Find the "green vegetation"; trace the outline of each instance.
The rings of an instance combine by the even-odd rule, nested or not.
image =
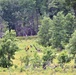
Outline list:
[[[69,45],[68,43],[67,48],[70,54],[73,54],[75,57],[76,53],[76,40],[75,42],[76,38],[76,30],[72,35],[69,41]]]
[[[69,12],[66,16],[62,13],[64,12],[58,12],[57,16],[55,16],[54,15],[53,20],[47,17],[45,17],[42,21],[41,26],[39,32],[40,43],[45,46],[53,46],[54,48],[58,48],[63,49],[66,43],[67,44],[69,40],[70,36],[71,38],[71,34],[73,34],[73,33],[76,28],[75,26],[76,26],[75,18],[74,15],[73,15],[70,13]]]
[[[4,37],[2,42],[1,42],[0,55],[0,67],[8,68],[8,67],[12,66],[12,60],[10,59],[14,59],[14,57],[15,53],[18,48],[16,44],[15,45],[14,37],[12,37],[11,32],[10,34],[6,34]]]
[[[59,62],[61,67],[62,67],[62,69],[66,62],[67,63],[71,61],[71,58],[67,52],[68,51],[62,51],[58,57]]]
[[[49,74],[47,75],[54,74],[61,75],[61,74],[65,75],[69,74],[70,75],[75,74],[75,70],[76,71],[74,67],[72,66],[74,66],[74,62],[73,59],[69,62],[68,60],[68,63],[66,63],[68,59],[68,55],[67,51],[61,52],[56,51],[56,49],[54,49],[51,47],[46,47],[46,48],[38,44],[37,41],[38,40],[37,37],[33,36],[35,37],[29,37],[31,38],[30,40],[28,36],[27,38],[19,37],[19,38],[16,42],[19,48],[18,52],[17,50],[14,56],[16,58],[14,59],[13,60],[13,66],[9,68],[10,69],[0,67],[0,74],[5,74],[3,75],[8,74],[15,75],[13,74],[18,75],[19,73],[19,75],[23,74],[28,75],[26,74],[30,75],[37,74],[35,75],[41,74],[39,75],[44,75]],[[41,49],[41,52],[36,51],[36,50],[33,45],[33,44],[36,45],[37,48]],[[25,50],[25,47],[29,46],[27,45],[32,45],[28,51]],[[43,65],[46,60],[47,62],[46,61],[46,68],[44,71],[43,66]],[[61,64],[64,64],[65,63],[64,67],[62,68]],[[53,61],[52,63],[50,62],[47,61],[52,61]],[[60,66],[59,64],[60,61]],[[65,68],[65,72],[64,70]],[[46,58],[47,57],[49,58]]]
[[[75,75],[76,69],[76,1],[74,0],[0,0],[0,75],[40,75]]]

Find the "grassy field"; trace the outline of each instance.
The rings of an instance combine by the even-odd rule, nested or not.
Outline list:
[[[36,51],[34,47],[32,46],[35,45],[39,48],[40,48],[42,52],[38,52],[38,54],[41,58],[43,54],[44,47],[38,44],[37,42],[38,38],[35,36],[31,37],[25,37],[27,38],[23,37],[18,37],[17,40],[17,44],[19,48],[20,49],[16,52],[15,56],[15,60],[14,58],[13,63],[14,65],[8,69],[4,68],[0,68],[0,75],[76,75],[76,69],[72,68],[73,64],[74,64],[73,60],[69,63],[65,65],[69,66],[66,68],[66,70],[61,69],[60,67],[53,69],[49,67],[47,67],[46,71],[45,69],[44,71],[42,67],[38,68],[26,68],[25,70],[24,63],[21,63],[20,58],[24,57],[25,56],[27,55],[25,54],[29,54],[32,58],[33,56]],[[30,44],[32,47],[31,49],[31,46],[28,52],[25,51],[25,47],[29,46]],[[54,64],[58,63],[57,62],[56,58],[54,61]]]

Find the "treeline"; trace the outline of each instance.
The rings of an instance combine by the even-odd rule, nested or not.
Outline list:
[[[59,0],[20,0],[22,1],[16,0],[0,0],[0,35],[2,36],[4,31],[9,30],[10,33],[12,29],[15,30],[16,34],[16,36],[23,36],[36,35],[38,33],[40,39],[40,43],[45,46],[49,46],[48,45],[53,47],[56,48],[64,49],[65,45],[69,42],[69,39],[73,36],[71,36],[74,32],[76,29],[76,10],[75,5],[76,7],[76,2],[75,0],[69,1],[71,0],[61,0],[63,1]]]
[[[62,1],[60,0],[20,0],[22,1],[18,0],[0,0],[0,17],[1,17],[4,22],[5,20],[5,26],[3,27],[8,28],[8,29],[10,33],[13,28],[16,32],[16,36],[23,36],[32,35],[36,35],[39,30],[39,28],[41,24],[41,20],[42,20],[44,16],[47,16],[51,18],[52,20],[53,18],[53,17],[55,14],[56,16],[59,11],[63,11],[64,16],[65,15],[69,12],[73,14],[76,14],[75,7],[75,2],[76,4],[75,0],[72,0],[70,3],[70,0],[65,0],[67,1],[63,0]],[[1,27],[1,22],[0,25]]]

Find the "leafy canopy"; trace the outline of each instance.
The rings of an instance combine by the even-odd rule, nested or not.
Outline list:
[[[14,37],[10,36],[10,35],[11,34],[6,34],[9,35],[7,38],[7,36],[3,38],[3,41],[1,42],[0,51],[0,65],[1,67],[5,67],[5,68],[9,67],[13,65],[12,59],[14,59],[15,52],[18,50],[18,47],[15,42]]]

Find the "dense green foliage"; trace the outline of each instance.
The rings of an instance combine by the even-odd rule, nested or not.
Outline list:
[[[55,15],[52,21],[51,19],[45,17],[42,21],[42,24],[39,31],[40,43],[44,45],[45,46],[51,45],[50,46],[52,45],[54,48],[58,48],[57,47],[62,49],[63,47],[64,49],[64,46],[67,42],[68,44],[69,38],[70,38],[72,33],[73,33],[76,28],[76,25],[74,24],[76,24],[74,15],[73,15],[70,13],[68,13],[65,17],[64,14],[61,12],[59,12],[56,17]]]
[[[8,67],[12,66],[13,62],[12,63],[12,59],[14,59],[14,57],[15,53],[18,48],[16,44],[15,43],[14,39],[10,34],[8,35],[7,33],[8,37],[6,36],[3,40],[1,44],[0,51],[0,66],[3,67],[7,68]]]
[[[63,65],[66,63],[70,62],[71,60],[71,58],[67,52],[68,51],[65,51],[61,52],[61,53],[58,57],[59,63]]]
[[[23,54],[16,58],[20,59],[21,67],[20,72],[21,72],[26,69],[30,67],[31,67],[34,69],[42,67],[44,69],[48,68],[46,67],[48,66],[52,68],[58,69],[61,66],[57,66],[55,65],[52,67],[50,63],[54,64],[53,63],[53,59],[55,59],[54,61],[54,63],[58,64],[62,64],[63,65],[66,63],[71,61],[70,55],[71,56],[71,55],[75,56],[75,57],[71,57],[74,58],[76,63],[76,2],[75,0],[0,0],[0,38],[1,36],[0,43],[1,41],[0,48],[0,67],[4,67],[6,68],[12,66],[14,61],[13,61],[15,53],[18,48],[16,43],[18,42],[15,41],[19,41],[18,43],[20,48],[21,50],[19,51],[23,51],[25,48],[25,53],[23,57]],[[28,42],[25,46],[25,44],[27,41],[25,43],[23,43],[24,39],[26,40],[27,38],[29,36],[36,35],[38,34],[38,36],[37,36],[36,36],[37,42],[35,42],[36,44],[33,43],[34,40],[31,42],[28,41]],[[16,36],[26,36],[26,38],[24,37],[23,37],[20,39],[19,40],[20,37],[17,38],[18,40],[15,39]],[[17,68],[17,65],[15,65],[15,68]],[[53,52],[54,48],[56,50]],[[55,60],[60,62],[55,62]],[[27,49],[26,51],[26,47],[28,47]],[[58,60],[57,58],[56,56],[58,56]],[[67,51],[64,51],[65,49]],[[62,49],[63,51],[61,51]],[[58,52],[59,50],[59,54]],[[11,34],[12,33],[14,34]],[[38,40],[37,38],[38,37]],[[22,46],[23,45],[23,48]]]
[[[60,64],[61,68],[64,68],[65,64],[70,62],[71,60],[71,56],[66,52],[68,51],[62,51],[58,57],[58,63]]]
[[[43,59],[44,62],[46,62],[50,61],[52,64],[54,57],[55,59],[55,54],[53,50],[50,49],[52,48],[46,48],[44,52]]]
[[[69,53],[74,55],[75,58],[76,52],[76,30],[75,30],[71,37],[67,46],[66,49],[68,49]]]
[[[49,25],[53,22],[52,21],[50,18],[46,17],[44,17],[43,21],[42,19],[42,24],[40,28],[39,33],[38,32],[40,39],[40,43],[46,46],[50,44],[49,43],[50,35],[48,34],[49,30],[50,27],[51,29],[51,25]]]
[[[73,8],[75,15],[76,18],[76,0],[65,0],[67,5],[68,5]]]

